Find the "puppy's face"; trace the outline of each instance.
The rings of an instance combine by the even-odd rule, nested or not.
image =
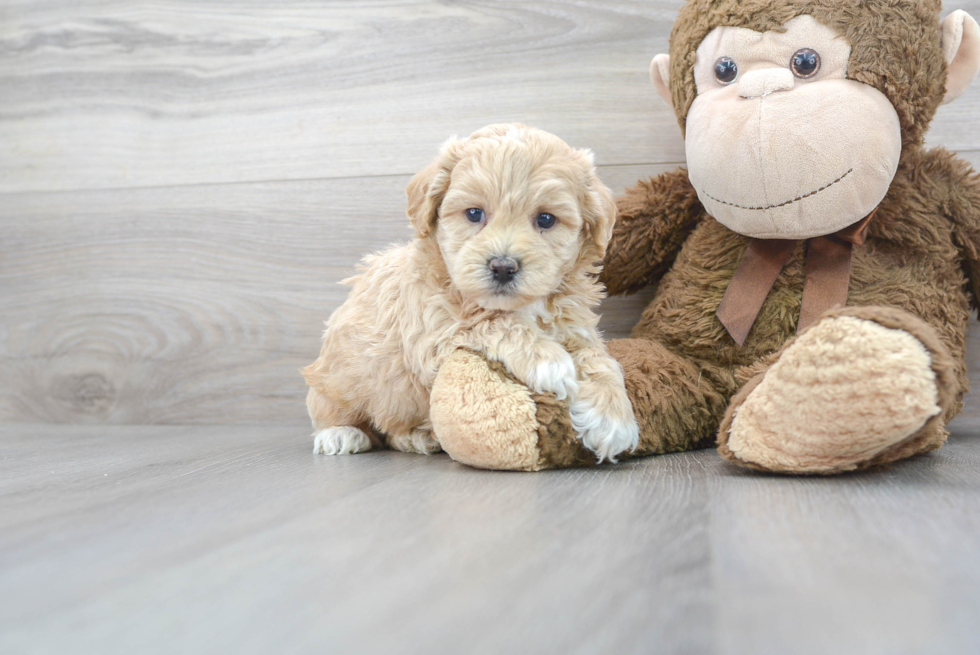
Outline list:
[[[614,222],[615,208],[610,192],[596,177],[590,154],[572,149],[554,135],[522,126],[502,125],[484,129],[465,140],[447,142],[438,160],[409,185],[409,213],[421,237],[435,237],[453,283],[462,294],[487,309],[513,310],[557,292],[568,274],[601,260]],[[424,197],[420,203],[412,203],[413,188]]]

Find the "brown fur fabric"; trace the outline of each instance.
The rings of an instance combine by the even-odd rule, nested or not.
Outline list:
[[[610,353],[623,367],[627,390],[640,426],[640,443],[634,455],[638,456],[680,451],[711,445],[714,441],[719,419],[727,403],[727,397],[717,391],[711,382],[703,377],[701,370],[695,362],[672,352],[656,341],[643,339],[622,339],[609,342]]]
[[[640,441],[634,457],[709,446],[717,438],[721,455],[741,465],[769,471],[831,473],[877,466],[940,447],[946,438],[945,424],[960,411],[968,383],[964,358],[966,328],[971,306],[980,308],[980,177],[964,162],[943,149],[923,150],[923,135],[945,92],[946,65],[941,51],[938,0],[880,0],[875,2],[739,0],[689,0],[682,9],[671,38],[671,94],[682,130],[696,91],[693,73],[697,46],[714,27],[726,26],[774,31],[791,18],[808,14],[847,37],[852,45],[847,77],[877,87],[896,108],[904,142],[898,170],[871,223],[866,243],[854,247],[846,308],[829,312],[810,328],[858,324],[878,335],[862,343],[888,344],[895,333],[921,357],[916,369],[928,390],[928,412],[909,414],[917,421],[875,449],[851,449],[858,454],[845,461],[837,456],[833,441],[821,467],[796,468],[773,455],[768,466],[737,457],[729,447],[733,422],[750,421],[754,406],[745,402],[769,372],[793,366],[793,359],[779,360],[791,347],[813,341],[796,335],[801,306],[805,245],[801,240],[774,283],[743,346],[737,345],[714,314],[748,245],[748,238],[728,230],[705,212],[684,169],[639,182],[618,200],[619,214],[600,277],[610,294],[631,293],[652,284],[657,291],[629,338],[609,342],[608,349],[623,367],[627,391],[640,427]],[[537,406],[539,468],[588,465],[559,404],[539,396]],[[877,405],[875,418],[900,416],[903,390]],[[812,369],[818,379],[825,362],[817,356]],[[807,400],[811,382],[796,385]],[[848,413],[834,416],[847,428]],[[742,453],[759,453],[743,441]],[[847,445],[864,446],[859,436]],[[764,403],[776,396],[759,394]],[[785,432],[769,430],[778,440]]]
[[[876,87],[892,102],[900,119],[903,147],[899,169],[871,225],[866,244],[854,247],[847,308],[831,315],[852,315],[913,334],[931,358],[941,412],[914,434],[865,461],[846,462],[832,472],[875,466],[941,446],[946,437],[945,424],[960,411],[966,390],[965,335],[970,306],[980,306],[980,177],[964,162],[942,149],[924,151],[923,136],[944,94],[946,67],[937,28],[941,3],[936,0],[874,2],[739,0],[690,0],[682,7],[671,38],[671,93],[682,131],[696,92],[693,70],[698,45],[712,29],[723,26],[775,31],[795,16],[810,15],[848,38],[852,46],[847,77]],[[609,349],[624,367],[628,391],[641,427],[639,455],[704,446],[721,426],[720,447],[723,456],[735,459],[727,448],[727,430],[738,407],[795,338],[802,296],[804,244],[800,242],[774,284],[743,347],[737,346],[714,315],[749,241],[724,227],[705,213],[683,169],[638,184],[619,200],[620,214],[600,277],[611,294],[630,293],[652,283],[658,290],[629,339],[610,342]]]
[[[809,15],[845,36],[852,46],[847,77],[878,88],[891,101],[899,116],[905,150],[921,146],[925,132],[943,96],[946,72],[937,25],[941,0],[897,0],[885,3],[845,2],[838,0],[799,1],[773,0],[691,0],[682,7],[671,35],[671,91],[680,126],[684,132],[687,113],[697,93],[693,73],[697,47],[708,33],[716,27],[741,27],[759,31],[782,30],[781,26],[796,16]]]
[[[886,307],[846,307],[826,312],[821,319],[842,316],[850,316],[869,320],[888,328],[904,330],[917,338],[930,354],[932,369],[936,377],[939,404],[943,411],[928,421],[914,434],[865,461],[844,463],[831,469],[820,471],[821,475],[826,475],[878,466],[938,448],[944,444],[948,435],[944,424],[960,409],[962,397],[961,387],[956,372],[956,363],[946,346],[931,327],[920,319],[903,310]],[[751,462],[740,461],[728,447],[729,431],[735,414],[749,395],[761,382],[765,375],[767,366],[744,385],[732,399],[719,428],[718,435],[718,449],[722,457],[740,465],[764,471],[771,470]],[[783,352],[793,344],[794,339],[790,339],[779,352]]]
[[[743,347],[737,346],[714,314],[749,240],[725,228],[701,210],[693,230],[675,253],[665,252],[678,231],[689,229],[688,207],[666,204],[643,205],[646,197],[683,197],[690,189],[685,177],[669,172],[630,190],[620,203],[639,218],[617,225],[601,277],[613,292],[633,289],[622,280],[656,279],[656,271],[673,265],[659,281],[658,290],[629,339],[609,342],[609,350],[623,365],[634,411],[640,419],[642,452],[662,452],[702,446],[721,420],[726,404],[745,382],[762,373],[795,336],[803,287],[803,248],[800,244],[776,281]],[[968,386],[964,356],[970,300],[976,306],[980,266],[980,177],[945,149],[909,151],[871,226],[867,243],[854,249],[848,306],[898,308],[921,318],[925,327],[912,332],[933,353],[949,352],[940,362],[944,413],[933,425],[942,425],[958,413]],[[918,444],[907,451],[900,448],[888,456],[904,456],[919,451]],[[663,253],[663,259],[650,258],[650,251]],[[635,362],[645,359],[645,375]]]
[[[538,435],[537,446],[539,454],[538,469],[553,468],[585,467],[597,465],[595,454],[588,450],[576,436],[570,420],[567,401],[558,401],[552,394],[544,395],[531,394],[537,408]]]
[[[606,267],[612,267],[617,273],[603,277],[610,295],[634,293],[656,282],[669,268],[673,258],[704,212],[695,190],[688,181],[687,171],[682,169],[664,174],[652,180],[641,180],[617,201],[618,210],[613,239],[618,245],[616,250],[607,252]]]
[[[583,446],[580,440],[576,438],[569,414],[568,401],[558,399],[552,394],[531,394],[530,395],[536,406],[538,463],[535,469],[592,466],[597,464],[595,454]],[[520,385],[519,381],[507,371],[502,363],[487,360],[488,367],[502,379]]]

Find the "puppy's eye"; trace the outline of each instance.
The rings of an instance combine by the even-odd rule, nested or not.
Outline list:
[[[549,229],[554,226],[557,220],[555,216],[548,213],[540,213],[536,218],[535,223],[538,228],[543,229]]]
[[[483,209],[477,208],[470,208],[465,211],[465,214],[468,220],[473,223],[479,223],[483,222],[485,218],[485,213]]]
[[[793,56],[790,63],[792,72],[798,77],[804,79],[812,77],[818,72],[821,62],[819,54],[815,51],[809,48],[804,48],[797,51]]]
[[[724,85],[728,85],[736,79],[738,72],[738,68],[736,62],[730,57],[724,56],[717,60],[714,67],[714,73],[718,82]]]

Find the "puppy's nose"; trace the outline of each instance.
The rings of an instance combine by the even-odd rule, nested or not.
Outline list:
[[[511,281],[517,273],[519,269],[519,262],[509,257],[495,257],[488,260],[488,265],[495,281],[500,284],[505,284]]]

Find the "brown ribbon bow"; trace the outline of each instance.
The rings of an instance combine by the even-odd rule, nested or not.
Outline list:
[[[864,245],[870,223],[877,208],[862,220],[833,234],[806,240],[806,257],[802,303],[797,332],[801,331],[829,309],[846,305],[851,268],[852,245]],[[743,344],[779,274],[798,242],[794,240],[752,238],[717,310],[718,318],[739,346]]]

